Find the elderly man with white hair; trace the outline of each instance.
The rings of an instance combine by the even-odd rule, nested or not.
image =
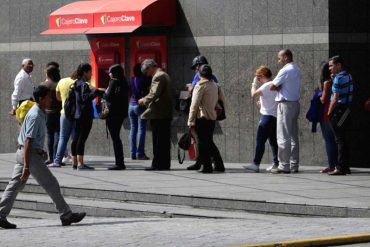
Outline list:
[[[34,64],[33,65],[33,61],[29,58],[25,58],[22,62],[22,67],[20,71],[17,75],[14,81],[14,90],[12,94],[11,99],[12,109],[9,114],[11,115],[15,115],[15,112],[18,107],[22,102],[26,100],[33,99],[34,84],[32,82],[30,74],[32,73]]]
[[[153,155],[152,166],[146,169],[149,170],[170,170],[171,164],[171,130],[172,108],[172,87],[171,80],[168,74],[158,67],[156,62],[151,59],[147,59],[142,62],[141,69],[144,75],[152,78],[152,80],[149,94],[138,100],[139,105],[147,107],[147,108],[141,116],[142,119],[150,119],[152,129]]]

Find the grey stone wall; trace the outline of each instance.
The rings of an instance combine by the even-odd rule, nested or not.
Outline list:
[[[329,53],[329,0],[179,0],[177,9],[178,23],[177,27],[166,29],[139,29],[133,35],[169,33],[169,73],[173,79],[176,91],[184,89],[185,84],[191,82],[193,72],[189,69],[192,58],[200,53],[207,57],[217,76],[223,84],[227,99],[227,119],[218,125],[215,139],[225,160],[229,162],[252,162],[255,145],[255,132],[259,119],[259,114],[254,102],[250,96],[250,85],[253,78],[255,68],[262,64],[270,65],[275,75],[279,68],[276,61],[276,53],[283,48],[289,48],[294,52],[295,59],[302,71],[303,78],[300,122],[301,164],[322,165],[326,163],[326,158],[321,133],[314,134],[310,133],[310,126],[304,118],[309,106],[310,99],[319,79],[319,67],[321,62],[327,60]],[[70,35],[40,36],[39,33],[47,29],[47,17],[50,12],[71,1],[14,0],[10,1],[1,0],[0,21],[0,84],[2,89],[0,93],[1,139],[0,152],[14,152],[18,129],[15,120],[6,115],[10,108],[10,96],[13,89],[13,80],[19,69],[19,63],[23,57],[32,57],[36,65],[33,75],[34,83],[41,82],[44,78],[42,71],[46,63],[52,59],[61,63],[62,76],[66,76],[82,61],[89,61],[89,52],[84,44],[79,48],[87,38],[81,35]],[[87,146],[87,154],[112,155],[111,141],[106,139],[105,124],[101,121],[95,121]],[[176,141],[185,129],[186,117],[175,112],[173,124],[173,157],[176,157]],[[121,135],[124,143],[126,157],[129,157],[128,136],[129,127],[127,120]],[[146,151],[151,157],[151,133],[148,132]],[[264,162],[271,162],[271,154],[264,156]]]

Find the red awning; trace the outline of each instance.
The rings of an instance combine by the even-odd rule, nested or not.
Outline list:
[[[49,30],[42,33],[43,35],[50,34],[69,34],[84,33],[88,34],[101,33],[127,33],[132,32],[141,26],[154,26],[152,25],[168,26],[175,25],[176,15],[176,0],[97,0],[95,1],[85,1],[75,2],[62,7],[50,14],[49,19]]]

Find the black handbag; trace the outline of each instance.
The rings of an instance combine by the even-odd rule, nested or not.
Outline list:
[[[189,150],[190,146],[191,146],[191,142],[192,138],[191,130],[189,128],[189,131],[181,136],[180,140],[178,142],[178,160],[180,164],[184,164],[183,163],[185,159],[185,151]]]
[[[215,108],[217,116],[216,120],[218,121],[222,121],[222,120],[226,119],[226,115],[225,110],[224,103],[223,101],[219,99],[217,103],[216,108]],[[220,88],[218,85],[218,97],[220,94]]]

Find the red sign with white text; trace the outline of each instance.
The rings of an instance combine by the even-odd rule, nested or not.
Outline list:
[[[130,12],[120,12],[104,13],[94,14],[94,27],[116,26],[140,26],[142,23],[141,12],[137,11],[134,11]]]
[[[145,36],[143,37],[134,37],[130,38],[130,66],[131,74],[133,74],[133,69],[136,64],[141,63],[146,59],[152,59],[156,61],[159,67],[167,71],[167,36]]]
[[[91,14],[83,14],[79,15],[67,15],[57,16],[59,15],[51,16],[49,18],[49,23],[50,29],[60,29],[81,28],[88,28],[93,27],[93,15]]]

